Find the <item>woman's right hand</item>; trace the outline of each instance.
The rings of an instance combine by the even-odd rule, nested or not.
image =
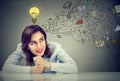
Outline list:
[[[37,67],[39,66],[32,66],[30,70],[31,74],[40,74],[44,71],[44,67],[42,66]]]

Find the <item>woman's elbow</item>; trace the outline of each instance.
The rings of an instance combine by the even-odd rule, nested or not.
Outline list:
[[[78,69],[77,65],[74,69],[74,72],[72,73],[78,73]]]
[[[72,65],[70,69],[69,67],[71,73],[78,73],[78,66],[76,65]]]

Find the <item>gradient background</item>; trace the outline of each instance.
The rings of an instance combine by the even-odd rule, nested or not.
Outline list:
[[[120,31],[116,32],[114,30],[118,24],[119,26],[120,24],[120,16],[114,12],[114,6],[116,5],[120,5],[120,0],[1,0],[0,5],[0,57],[0,70],[1,70],[4,63],[8,56],[15,50],[17,45],[20,41],[22,31],[24,30],[25,26],[32,24],[31,19],[31,18],[28,12],[30,8],[30,7],[35,6],[39,7],[41,11],[40,16],[39,16],[36,24],[42,25],[46,31],[48,36],[48,41],[54,41],[59,42],[68,53],[76,62],[79,68],[79,72],[105,72],[103,71],[109,72],[113,71],[117,72],[120,71]],[[95,40],[104,40],[104,46],[102,47],[98,47],[94,44]],[[83,6],[82,10],[78,11],[76,10],[76,6],[79,5],[79,4]],[[80,20],[82,19],[83,23],[76,24],[77,20],[81,19]],[[89,38],[88,40],[86,36],[90,37]],[[66,5],[69,8],[65,8]],[[69,4],[70,1],[73,3]]]

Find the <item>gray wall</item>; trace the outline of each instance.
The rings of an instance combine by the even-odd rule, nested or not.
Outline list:
[[[117,14],[113,11],[114,9],[114,5],[118,5],[118,1],[116,0],[4,0],[0,2],[0,44],[1,42],[0,51],[0,69],[1,69],[5,61],[10,54],[15,50],[17,45],[20,41],[21,34],[25,26],[32,24],[31,19],[31,18],[28,13],[28,11],[30,7],[35,6],[39,7],[41,11],[40,15],[36,24],[42,25],[47,33],[48,37],[48,41],[55,41],[61,43],[63,47],[68,53],[76,62],[79,68],[79,72],[92,71],[120,71],[120,32],[115,32],[114,30],[118,24],[119,26],[120,24],[119,19],[120,17],[117,17]],[[97,40],[103,40],[104,42],[104,46],[102,47],[96,47],[95,42]],[[78,5],[83,6],[78,8],[80,9],[76,9],[76,6],[80,6]]]

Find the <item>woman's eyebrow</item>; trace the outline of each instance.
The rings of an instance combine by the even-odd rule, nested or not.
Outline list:
[[[29,42],[37,42],[33,40],[32,40]]]
[[[30,42],[37,42],[35,40],[31,40]],[[43,36],[39,38],[41,39],[40,40],[44,38],[44,36]]]
[[[44,37],[43,35],[40,39],[44,38]]]

